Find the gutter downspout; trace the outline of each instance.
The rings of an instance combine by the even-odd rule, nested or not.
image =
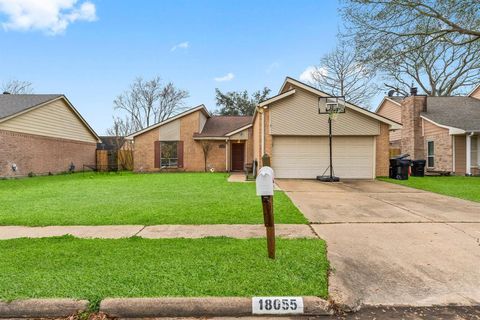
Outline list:
[[[472,137],[474,133],[472,132],[466,134],[466,174],[467,176],[471,176],[471,137]]]
[[[452,170],[454,174],[456,170],[456,136],[452,135],[452,147],[453,151],[452,153],[453,157],[452,162]]]

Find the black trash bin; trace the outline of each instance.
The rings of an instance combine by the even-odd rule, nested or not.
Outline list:
[[[411,164],[411,160],[406,158],[410,156],[407,154],[403,155],[401,155],[395,158],[390,159],[389,177],[393,179],[402,180],[408,180],[409,170]]]
[[[420,177],[424,177],[425,173],[426,160],[413,160],[412,162],[412,166],[411,175],[414,176]]]

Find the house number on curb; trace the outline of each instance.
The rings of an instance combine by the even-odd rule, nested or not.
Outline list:
[[[303,314],[304,312],[303,297],[252,297],[252,313],[255,314]]]

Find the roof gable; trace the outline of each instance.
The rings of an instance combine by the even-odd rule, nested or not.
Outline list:
[[[302,82],[297,80],[290,77],[286,77],[285,81],[279,91],[279,96],[297,87],[310,92],[320,97],[329,97],[332,96],[320,90]],[[384,123],[389,124],[391,129],[399,129],[403,126],[401,124],[370,111],[347,101],[346,102],[346,107],[370,117]]]
[[[13,120],[25,114],[29,115],[32,112],[45,107],[50,107],[57,101],[63,101],[64,105],[74,114],[75,119],[79,120],[82,125],[97,142],[100,142],[100,138],[65,96],[61,94],[2,94],[0,97],[0,123],[5,123],[8,121]],[[52,108],[51,112],[55,112],[57,110]]]
[[[202,112],[208,118],[212,117],[206,108],[205,105],[202,104],[187,110],[179,114],[173,116],[165,120],[133,133],[126,137],[126,139],[132,139],[137,136],[154,129],[183,117],[198,111]]]
[[[59,98],[64,95],[58,94],[0,94],[0,120],[13,116],[19,113],[24,112],[34,107],[41,105],[45,103]]]
[[[480,99],[480,85],[479,85],[473,89],[468,96],[473,98]]]

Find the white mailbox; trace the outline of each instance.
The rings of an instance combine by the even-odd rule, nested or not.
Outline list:
[[[274,194],[274,172],[272,168],[267,166],[265,166],[261,168],[260,169],[256,179],[256,190],[257,196],[273,196]]]

